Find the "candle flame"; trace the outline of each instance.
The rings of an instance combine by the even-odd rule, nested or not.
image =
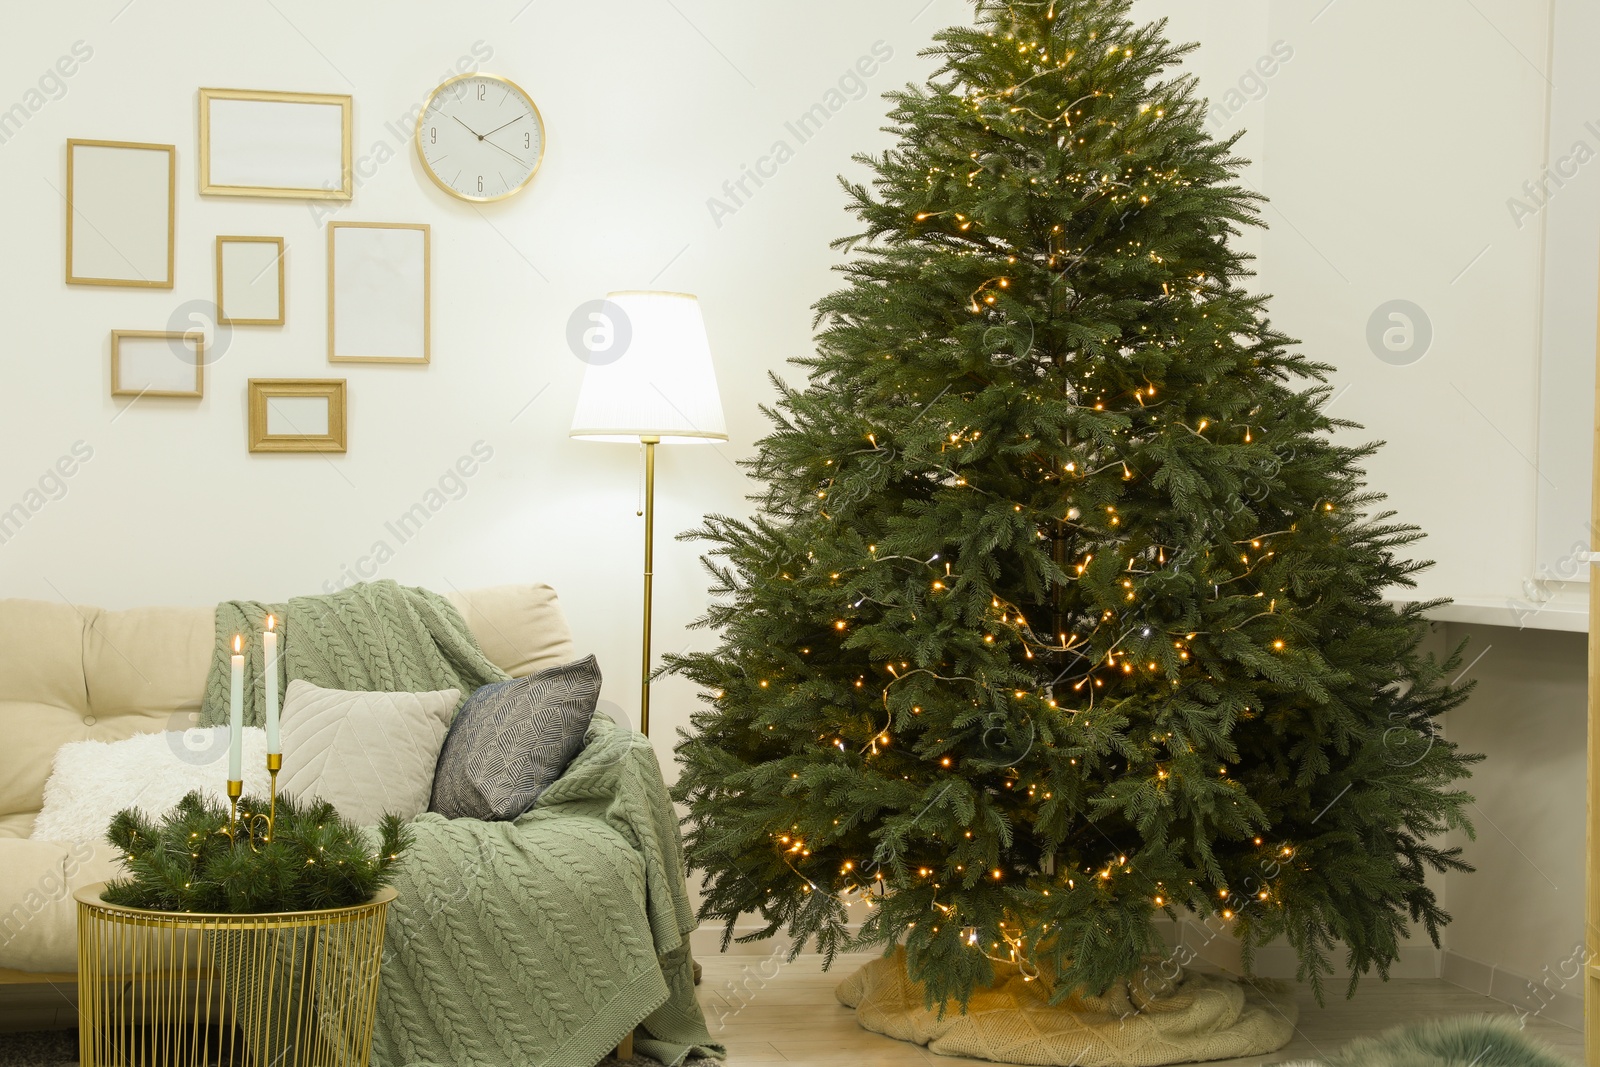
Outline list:
[[[268,632],[275,631],[275,615],[269,614],[266,621],[266,628]]]
[[[236,634],[233,640],[233,651],[236,655],[242,652],[242,636]]]

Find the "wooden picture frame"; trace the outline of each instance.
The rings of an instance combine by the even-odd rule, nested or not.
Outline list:
[[[352,138],[353,99],[350,95],[204,88],[199,90],[199,190],[202,195],[349,201],[353,195]]]
[[[201,331],[176,331],[113,330],[111,334],[111,396],[116,397],[152,397],[198,399],[204,396],[205,334]],[[192,350],[192,388],[188,387],[191,371],[178,358]],[[179,366],[161,368],[160,361],[171,357]],[[135,361],[135,366],[124,366]]]
[[[286,322],[285,241],[283,237],[220,235],[215,240],[216,302],[218,323],[233,326],[282,326]]]
[[[174,289],[176,185],[176,149],[173,145],[69,138],[66,144],[66,221],[65,278],[66,284]]]
[[[328,227],[328,358],[330,363],[357,363],[428,364],[431,360],[431,231],[429,225],[368,222],[329,222]]]
[[[250,453],[345,453],[347,449],[347,406],[346,379],[250,379],[248,383],[248,444]],[[317,423],[282,410],[290,406],[311,408],[319,401],[325,404],[325,417]]]

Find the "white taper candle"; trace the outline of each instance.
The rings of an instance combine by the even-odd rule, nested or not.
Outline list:
[[[244,658],[242,654],[242,637],[234,636],[234,653],[231,660],[229,781],[242,781],[243,702],[243,678]]]
[[[278,636],[275,630],[275,616],[269,615],[267,619],[267,628],[263,635],[265,678],[265,726],[268,754],[280,754],[282,750],[280,739],[278,668]]]

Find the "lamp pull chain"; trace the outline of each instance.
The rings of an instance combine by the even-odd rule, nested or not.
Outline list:
[[[637,497],[636,516],[642,517],[644,513],[645,473],[645,445],[641,439],[639,447],[639,477],[637,485]]]

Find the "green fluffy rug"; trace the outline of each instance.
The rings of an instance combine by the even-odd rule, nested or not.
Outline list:
[[[1285,1064],[1281,1067],[1572,1067],[1571,1063],[1540,1043],[1523,1035],[1513,1019],[1503,1015],[1440,1020],[1397,1027],[1374,1037],[1353,1042],[1327,1061],[1303,1061]]]

